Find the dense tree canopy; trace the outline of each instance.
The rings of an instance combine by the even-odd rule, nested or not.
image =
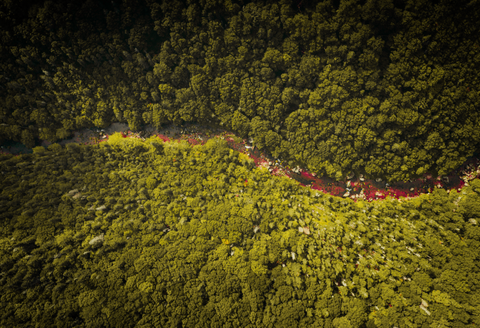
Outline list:
[[[215,139],[200,147],[184,143],[165,143],[157,138],[127,140],[117,133],[96,147],[69,143],[65,148],[53,142],[69,137],[76,129],[125,121],[132,130],[172,123],[196,122],[230,129],[243,138],[252,138],[256,147],[322,175],[340,180],[353,173],[398,182],[427,172],[443,176],[479,149],[480,131],[480,41],[480,5],[478,0],[324,0],[320,1],[174,0],[76,0],[70,1],[18,0],[0,2],[0,142],[18,141],[33,149],[33,154],[14,156],[0,154],[0,327],[348,327],[465,327],[480,323],[480,183],[478,179],[457,192],[440,189],[412,200],[356,201],[328,196],[256,167],[249,157],[228,148],[225,140]],[[47,148],[38,146],[40,139],[54,143]]]
[[[136,0],[106,1],[33,2],[24,0],[5,2],[0,5],[1,29],[0,140],[15,140],[32,147],[38,139],[54,142],[68,136],[73,130],[89,126],[104,127],[115,121],[127,122],[132,130],[141,129],[144,124],[162,125],[168,123],[198,122],[221,125],[244,136],[252,137],[259,147],[318,173],[341,179],[352,171],[393,181],[406,180],[422,173],[445,174],[460,164],[478,148],[479,133],[479,80],[480,46],[478,41],[480,9],[477,1],[378,0],[306,1],[166,1],[160,2]]]
[[[93,146],[82,146],[72,143],[63,148],[57,144],[34,148],[34,154],[0,156],[0,325],[7,327],[33,326],[90,327],[346,327],[466,327],[480,321],[480,227],[480,181],[476,180],[459,192],[438,189],[432,194],[404,202],[393,199],[369,202],[332,197],[301,186],[293,180],[272,176],[263,168],[255,168],[247,156],[227,148],[225,140],[211,139],[206,145],[193,147],[186,143],[166,143],[154,137],[143,142],[138,139],[124,139],[117,133],[105,143]]]

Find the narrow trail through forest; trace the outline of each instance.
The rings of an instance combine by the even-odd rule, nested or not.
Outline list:
[[[266,152],[258,149],[248,140],[239,138],[233,133],[220,128],[188,123],[180,127],[172,124],[158,129],[152,126],[146,126],[141,132],[131,132],[126,123],[114,123],[105,129],[95,128],[88,128],[74,132],[74,137],[57,142],[60,146],[73,142],[89,145],[96,144],[106,140],[113,133],[120,132],[127,138],[147,138],[154,135],[167,142],[185,140],[193,145],[204,144],[211,138],[218,137],[226,140],[230,148],[246,154],[253,159],[257,167],[265,167],[275,176],[286,176],[297,181],[303,186],[307,186],[314,190],[345,198],[349,197],[354,200],[363,199],[369,201],[393,197],[397,199],[404,197],[408,199],[433,192],[434,188],[442,188],[448,190],[455,189],[460,190],[469,181],[480,177],[480,159],[476,156],[470,157],[462,166],[445,176],[435,178],[430,174],[424,174],[422,178],[389,184],[379,179],[374,180],[353,176],[348,177],[345,181],[339,181],[326,177],[319,177],[300,167],[291,167],[280,159],[276,159]],[[8,153],[16,155],[32,152],[32,150],[19,143],[7,143],[1,147],[0,153]],[[43,140],[41,145],[46,147],[52,143]]]

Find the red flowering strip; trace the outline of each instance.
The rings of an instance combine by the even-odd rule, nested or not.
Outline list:
[[[163,135],[159,134],[157,136],[165,142],[169,142],[170,140],[169,138]]]
[[[315,190],[323,190],[323,188],[318,185],[314,182],[315,183],[313,183],[311,188]]]
[[[199,143],[200,142],[195,139],[190,138],[187,140],[190,144],[194,145],[198,145]]]
[[[332,186],[332,189],[331,194],[335,196],[343,196],[344,192],[345,194],[345,189],[337,186]]]
[[[301,171],[301,176],[308,179],[314,179],[314,176],[310,173],[303,171],[302,173]]]
[[[443,179],[438,179],[433,181],[431,174],[425,174],[423,178],[413,181],[405,182],[400,188],[398,183],[394,184],[391,189],[376,188],[379,184],[372,181],[358,182],[352,180],[349,189],[353,196],[363,190],[364,198],[370,201],[377,199],[384,199],[388,196],[393,197],[398,199],[402,197],[411,198],[432,191],[433,187],[441,187],[446,189],[455,188],[462,188],[465,184],[460,175],[463,169],[463,175],[468,174],[464,171],[470,171],[469,180],[474,176],[480,176],[475,170],[472,173],[470,165],[473,164],[477,167],[480,161],[475,159],[476,162],[471,161],[467,162],[454,174]],[[245,148],[245,139],[240,143],[235,142],[234,138],[235,134],[224,132],[219,135],[205,135],[200,133],[196,133],[189,135],[183,135],[176,138],[169,138],[161,134],[156,135],[165,142],[170,142],[174,140],[186,140],[193,145],[204,144],[212,137],[216,137],[223,136],[229,147],[235,150],[249,155],[257,167],[268,167],[268,161],[264,152]],[[316,177],[311,173],[300,170],[300,175],[303,180],[307,180],[311,182],[310,188],[316,190],[336,196],[341,197],[346,193],[346,182],[336,182],[329,178],[320,178]],[[271,170],[272,175],[285,176],[291,179],[296,179],[297,175],[290,172],[288,166],[284,169],[274,166]],[[138,135],[129,130],[127,133],[121,132],[123,138],[130,137],[138,137]],[[93,144],[105,141],[103,140],[90,140],[87,144]],[[299,184],[305,188],[307,184],[303,181]],[[196,139],[202,135],[202,140]],[[245,185],[249,182],[245,180]],[[416,185],[412,187],[412,182]]]

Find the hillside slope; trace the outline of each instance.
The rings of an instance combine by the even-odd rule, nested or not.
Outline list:
[[[165,143],[156,137],[142,141],[115,134],[107,142],[93,146],[66,145],[34,148],[34,154],[0,157],[0,260],[0,325],[11,327],[37,326],[42,327],[164,327],[444,327],[465,327],[480,322],[480,227],[480,181],[476,180],[459,192],[441,190],[405,202],[389,199],[368,203],[324,195],[283,177],[272,177],[267,170],[256,168],[246,156],[228,148],[224,140],[212,139],[205,145],[191,146],[185,142]]]

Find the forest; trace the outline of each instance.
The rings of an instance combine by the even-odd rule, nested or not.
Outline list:
[[[332,196],[257,166],[252,158],[231,148],[219,137],[200,145],[149,138],[126,138],[118,132],[97,145],[58,144],[82,128],[105,128],[116,122],[126,123],[133,132],[148,126],[200,124],[223,128],[253,142],[253,147],[313,174],[341,182],[352,176],[398,184],[429,174],[435,180],[456,170],[480,149],[480,38],[480,2],[476,0],[260,0],[76,0],[65,2],[46,0],[0,1],[0,144],[19,141],[34,152],[17,156],[0,153],[0,327],[190,327],[461,328],[480,324],[480,179],[472,179],[457,189],[433,188],[431,193],[396,199],[387,195],[381,200]]]
[[[132,130],[140,130],[143,125],[192,122],[223,126],[245,137],[252,137],[257,147],[321,175],[342,179],[352,172],[390,181],[404,181],[427,172],[441,176],[459,166],[478,149],[480,137],[479,84],[480,49],[478,40],[480,9],[479,1],[376,0],[308,1],[178,0],[158,2],[152,0],[74,1],[65,2],[21,0],[0,3],[1,58],[0,119],[0,140],[16,140],[33,148],[41,140],[57,141],[68,137],[73,130],[91,126],[104,127],[113,122],[127,122]]]
[[[470,327],[480,320],[480,227],[480,179],[475,179],[459,192],[436,189],[433,193],[402,202],[392,198],[371,202],[334,197],[299,185],[297,181],[271,175],[266,168],[255,168],[252,159],[228,147],[225,140],[215,138],[202,145],[191,146],[186,142],[165,143],[156,136],[143,141],[115,134],[106,142],[91,147],[71,143],[62,148],[59,144],[34,148],[34,153],[19,156],[1,155],[0,234],[0,325],[7,327],[354,327]]]

